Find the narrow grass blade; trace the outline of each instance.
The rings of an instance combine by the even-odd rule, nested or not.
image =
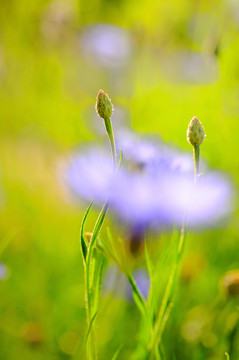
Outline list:
[[[121,149],[120,153],[120,157],[118,162],[118,166],[117,167],[119,171],[122,162],[123,156],[123,152]]]
[[[87,303],[89,315],[91,315],[91,289],[92,291],[91,284],[92,283],[91,279],[94,279],[95,274],[94,273],[94,267],[90,266],[92,265],[92,252],[94,248],[95,244],[96,241],[102,226],[107,210],[108,206],[107,202],[103,207],[99,215],[94,227],[86,258],[86,293]]]
[[[100,237],[100,241],[102,245],[104,253],[108,256],[110,256],[112,259],[113,260],[118,264],[118,261],[115,255],[112,250],[111,250],[109,246],[101,236]]]
[[[125,345],[120,345],[115,352],[112,358],[112,360],[116,360],[118,357],[124,346]]]
[[[127,277],[131,286],[132,290],[133,297],[137,306],[139,310],[143,316],[146,316],[147,311],[145,302],[142,295],[141,295],[140,291],[137,286],[134,280],[132,275],[129,273],[125,275],[127,276]]]
[[[226,360],[230,360],[230,356],[229,355],[227,352],[225,352]]]
[[[90,256],[94,245],[100,231],[102,227],[105,216],[107,211],[108,205],[108,203],[106,203],[103,207],[99,215],[94,228],[93,231],[89,247],[88,252],[87,258],[91,259],[90,258]]]
[[[149,254],[146,241],[145,239],[145,255],[147,267],[150,278],[152,280],[154,276],[154,267]]]
[[[92,318],[90,322],[86,337],[86,345],[87,345],[89,337],[90,334],[93,326],[93,324],[95,320],[97,313],[95,313]]]
[[[93,204],[94,203],[91,203],[88,208],[85,214],[81,225],[80,236],[81,246],[82,254],[84,262],[84,263],[86,262],[87,252],[87,247],[84,238],[84,233],[85,223],[89,214],[90,211]]]
[[[109,227],[107,227],[107,235],[108,239],[110,242],[111,246],[113,246],[113,239],[112,234]]]

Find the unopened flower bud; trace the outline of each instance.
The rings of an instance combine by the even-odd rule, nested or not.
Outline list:
[[[103,90],[99,90],[96,100],[96,111],[100,117],[106,120],[110,119],[111,116],[113,111],[113,105],[110,98],[109,97]]]
[[[193,117],[188,126],[187,133],[187,139],[190,144],[195,147],[200,146],[204,140],[205,136],[204,130],[202,125],[199,120],[195,117]]]
[[[239,296],[239,270],[234,270],[225,274],[221,282],[224,292],[226,292],[227,295],[231,297]]]

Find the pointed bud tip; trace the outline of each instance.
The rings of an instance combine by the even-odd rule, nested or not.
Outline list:
[[[188,126],[187,133],[187,139],[190,144],[195,147],[196,146],[200,146],[204,140],[205,136],[205,133],[202,125],[198,119],[194,116],[191,120]]]
[[[106,93],[101,89],[100,89],[97,95],[96,100],[96,111],[99,116],[105,120],[110,119],[111,116],[114,109],[113,110],[113,105],[107,93]]]

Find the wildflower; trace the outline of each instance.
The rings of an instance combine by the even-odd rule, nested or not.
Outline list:
[[[146,228],[150,226],[156,229],[176,225],[180,225],[185,217],[190,227],[210,226],[222,219],[230,213],[232,192],[228,180],[216,172],[199,178],[196,184],[191,173],[183,173],[179,168],[174,169],[169,165],[165,167],[165,162],[160,162],[152,169],[140,171],[133,169],[127,169],[123,163],[119,171],[114,171],[110,158],[101,150],[96,148],[92,150],[73,157],[67,171],[67,183],[78,197],[101,206],[109,198],[111,210],[135,231]]]
[[[164,166],[170,170],[174,170],[176,169],[183,172],[193,172],[193,166],[190,155],[185,153],[180,152],[172,147],[165,146],[162,142],[160,138],[153,136],[143,137],[137,133],[126,130],[121,130],[116,138],[117,149],[119,153],[122,148],[124,159],[124,161],[127,161],[129,165],[139,169],[145,169],[154,171],[157,166]]]
[[[217,224],[229,215],[232,207],[232,192],[231,185],[227,178],[216,172],[212,172],[210,173],[199,177],[197,183],[193,182],[190,176],[182,174],[174,176],[168,179],[168,184],[171,193],[167,200],[167,206],[170,210],[170,214],[177,224],[184,215],[188,224],[190,227],[209,227]]]
[[[178,171],[170,171],[163,166],[158,166],[154,174],[150,173],[138,173],[134,174],[126,173],[122,174],[120,181],[117,185],[117,192],[112,195],[112,207],[123,220],[135,227],[138,225],[139,227],[152,225],[152,227],[168,227],[175,224],[180,225],[185,217],[189,225],[193,227],[208,226],[218,221],[228,214],[230,210],[231,191],[230,186],[226,179],[215,174],[202,177],[196,185],[191,176],[187,174],[183,174]]]
[[[123,151],[124,157],[124,161],[127,161],[132,164],[133,163],[141,167],[147,166],[155,162],[158,157],[159,157],[160,153],[161,145],[161,141],[157,138],[143,137],[136,133],[125,129],[118,132],[116,139],[116,143],[118,152]]]
[[[101,207],[108,197],[111,189],[114,185],[116,175],[112,166],[112,160],[102,149],[94,148],[88,151],[85,151],[80,154],[72,156],[67,167],[66,176],[66,183],[76,196],[89,202],[93,202]]]

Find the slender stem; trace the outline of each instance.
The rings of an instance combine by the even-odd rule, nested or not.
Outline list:
[[[89,328],[91,319],[90,304],[90,299],[88,291],[88,276],[86,266],[84,267],[85,277],[85,285],[86,283],[85,290],[85,296],[86,308],[86,312],[88,328]],[[93,355],[92,352],[91,343],[92,339],[93,338],[89,337],[89,341],[87,345],[86,343],[87,349],[86,347],[87,359],[91,360]]]
[[[86,294],[86,301],[87,315],[88,327],[89,329],[92,319],[92,318],[96,314],[92,314],[91,299],[91,291],[90,278],[91,270],[92,251],[95,245],[97,238],[102,227],[103,223],[108,207],[108,200],[103,207],[99,215],[94,228],[93,231],[87,255],[85,267],[85,272]],[[94,330],[92,325],[92,329],[91,332],[89,336],[89,360],[93,359],[93,360],[97,358],[95,339]]]
[[[199,167],[200,151],[200,146],[194,146],[193,149],[194,166],[194,170],[195,182],[199,174]]]
[[[111,149],[113,160],[114,168],[115,166],[117,161],[117,157],[115,143],[114,135],[112,126],[111,121],[110,119],[105,119],[104,121],[106,130],[109,138]]]
[[[87,313],[88,329],[91,325],[92,319],[96,314],[92,314],[91,297],[92,296],[91,291],[92,291],[90,281],[91,270],[92,251],[94,247],[97,240],[97,237],[101,229],[108,207],[108,202],[107,200],[101,211],[98,218],[94,228],[86,260],[85,271],[86,295],[86,303]],[[106,130],[109,138],[111,148],[113,163],[114,168],[116,168],[117,159],[115,143],[112,125],[110,119],[105,119],[104,121]],[[93,330],[93,326],[91,332],[89,335],[89,353],[88,351],[89,360],[93,359],[94,360],[97,358],[96,349],[94,329]]]
[[[185,235],[184,223],[182,226],[178,244],[175,263],[172,269],[166,289],[164,295],[159,313],[153,331],[151,339],[148,350],[149,350],[149,355],[147,359],[153,359],[155,351],[155,349],[158,345],[161,339],[162,334],[164,329],[172,307],[172,300],[174,292],[179,266],[182,256],[184,247]]]

